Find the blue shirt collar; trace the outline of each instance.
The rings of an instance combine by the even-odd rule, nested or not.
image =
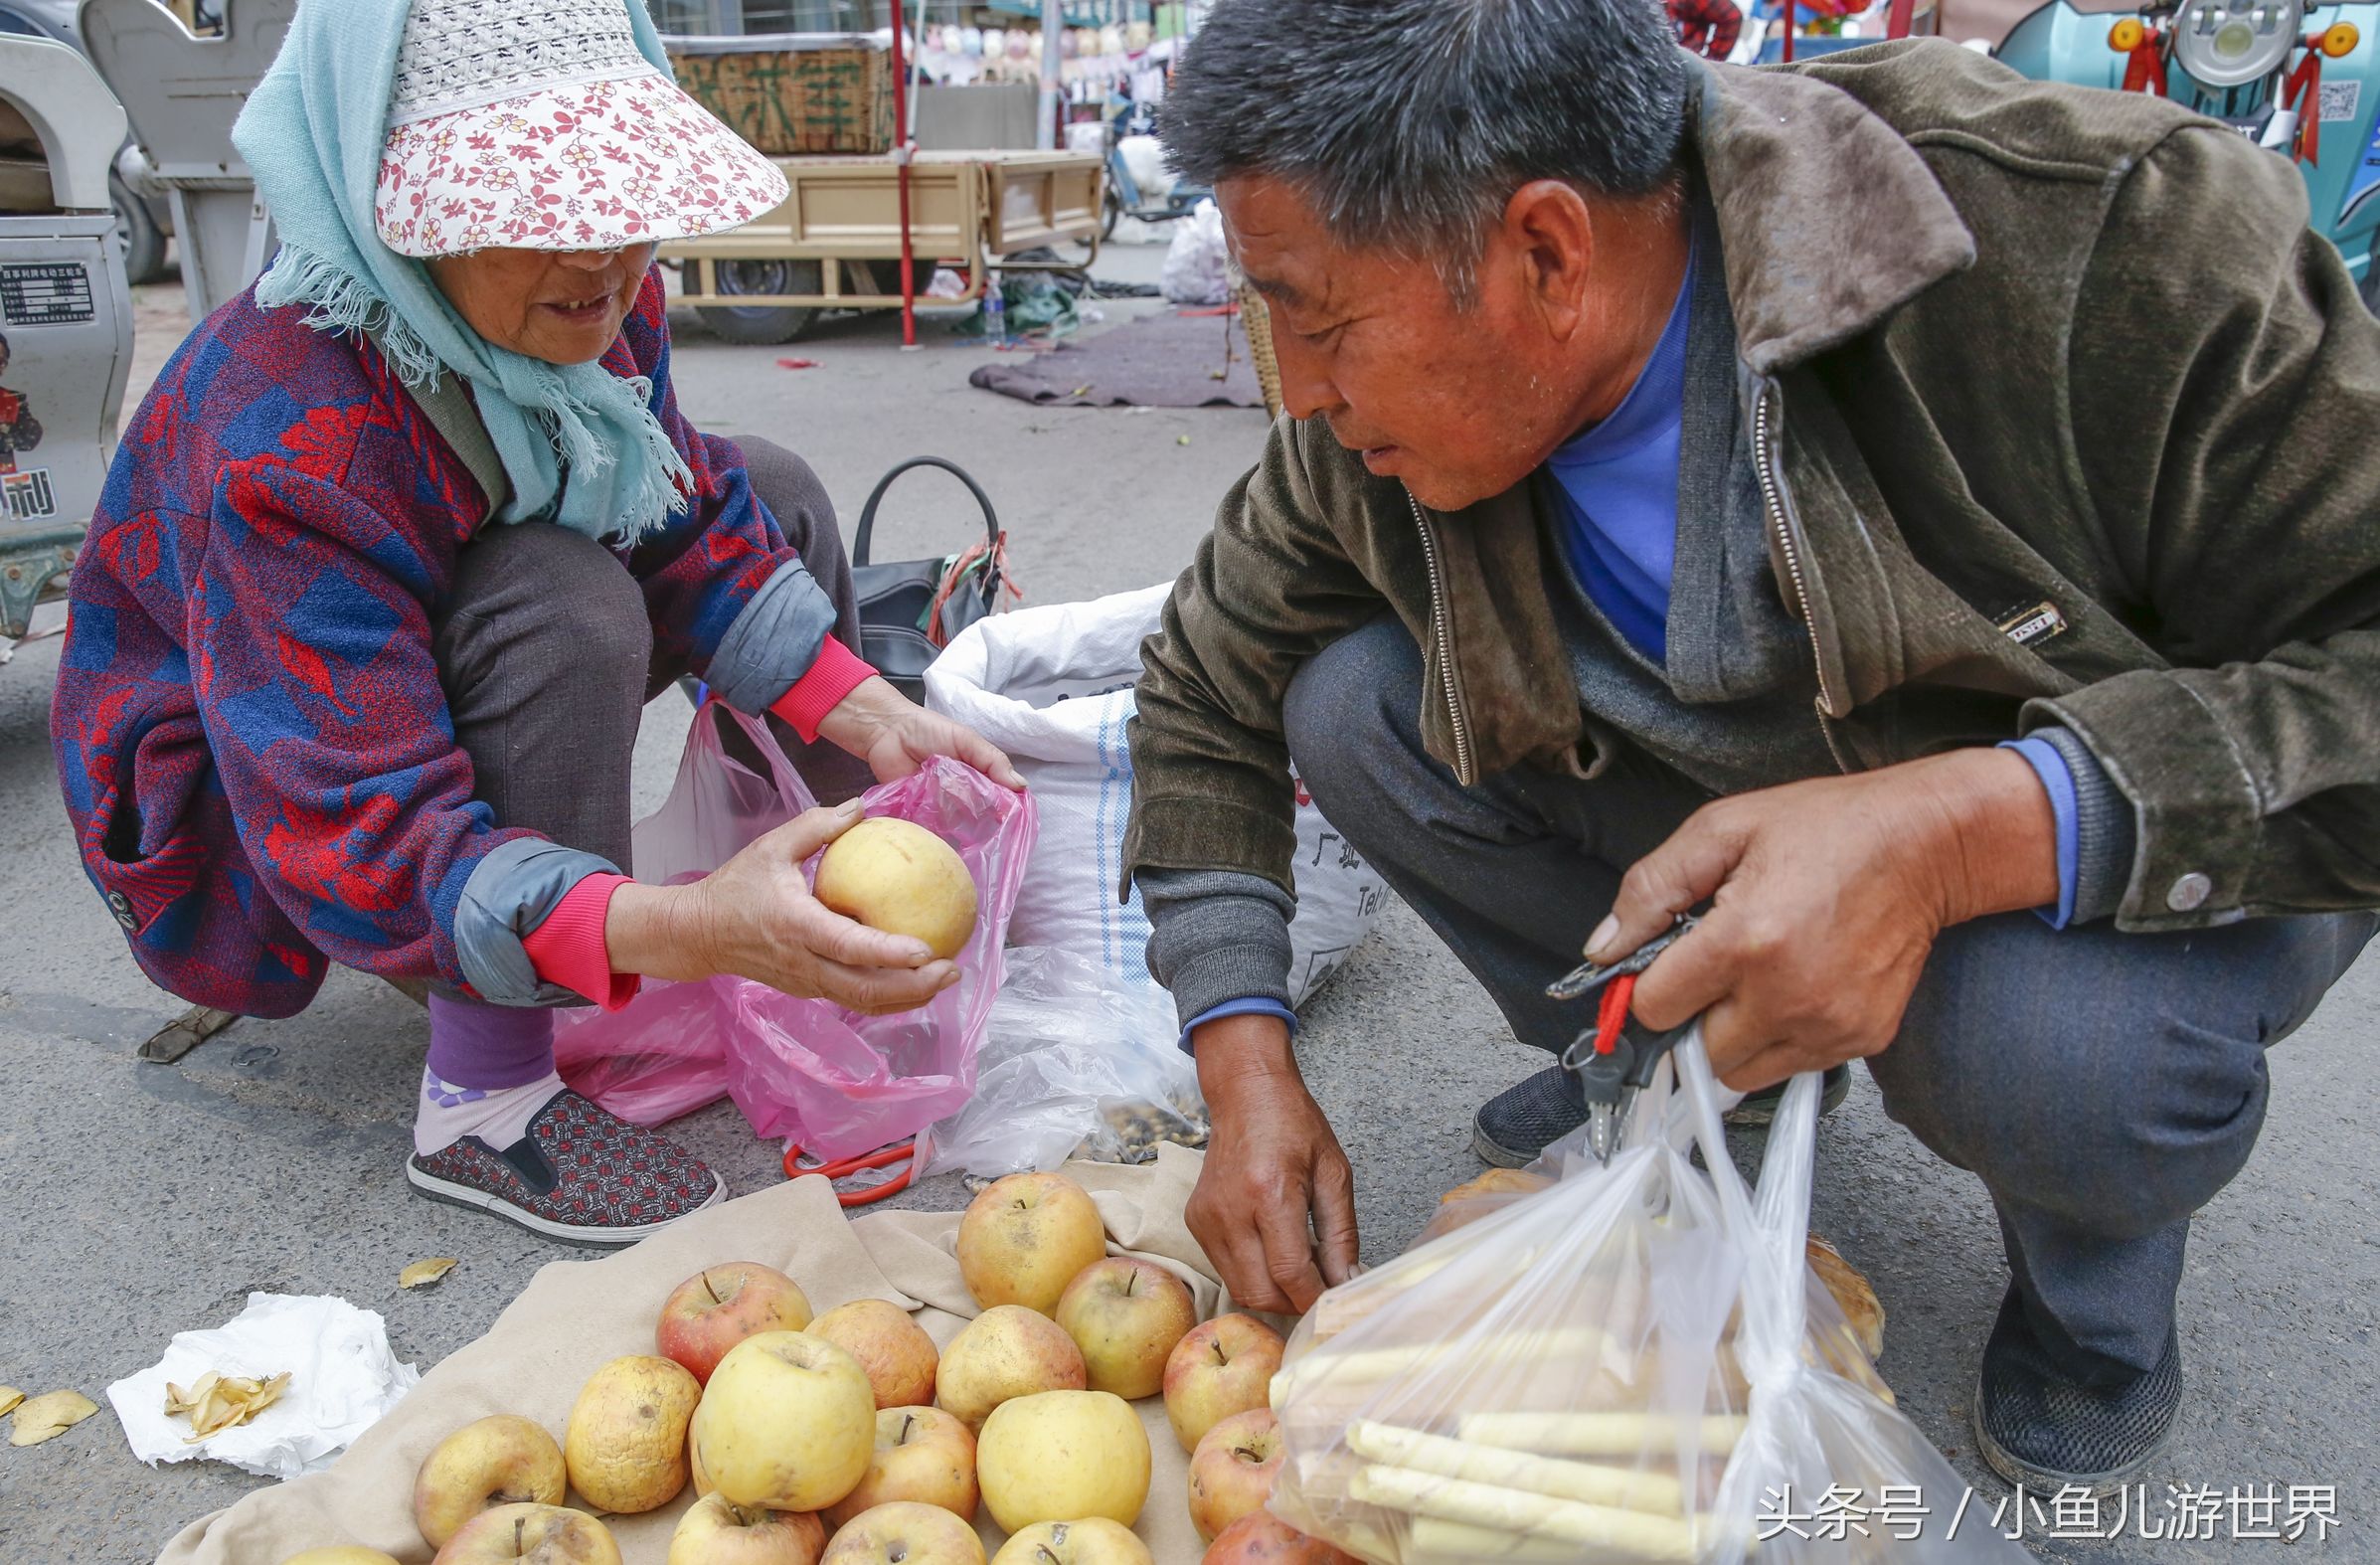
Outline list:
[[[1690,248],[1684,273],[1661,337],[1631,388],[1612,415],[1575,435],[1550,456],[1549,465],[1557,469],[1606,461],[1625,455],[1674,427],[1682,416],[1688,324],[1699,247]]]

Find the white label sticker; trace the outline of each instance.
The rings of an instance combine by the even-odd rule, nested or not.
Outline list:
[[[2325,122],[2353,120],[2356,116],[2360,91],[2360,81],[2321,83],[2319,99],[2320,119]]]

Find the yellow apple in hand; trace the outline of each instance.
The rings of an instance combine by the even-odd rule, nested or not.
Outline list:
[[[830,910],[879,930],[923,940],[936,958],[956,957],[972,934],[977,911],[977,888],[963,860],[949,844],[928,828],[896,817],[880,816],[859,821],[830,843],[819,861],[813,887],[814,898]]]
[[[717,1493],[742,1506],[797,1511],[818,1511],[844,1497],[865,1475],[873,1446],[876,1410],[872,1390],[857,1360],[836,1345],[801,1332],[764,1332],[740,1343],[721,1360],[693,1416],[690,1439],[698,1461]]]
[[[1203,1435],[1222,1419],[1243,1411],[1268,1406],[1271,1377],[1280,1368],[1285,1343],[1279,1333],[1251,1315],[1233,1312],[1203,1323],[1186,1334],[1171,1351],[1162,1379],[1167,1417],[1184,1451],[1194,1452]]]
[[[996,1409],[985,1423],[978,1442],[978,1477],[983,1500],[1003,1529],[1013,1533],[1037,1522],[1104,1516],[1129,1528],[1143,1507],[1150,1479],[1151,1452],[1141,1421],[1128,1404],[1108,1392],[1057,1391],[1012,1399]]]
[[[722,1356],[744,1338],[767,1330],[801,1330],[812,1324],[812,1310],[804,1292],[786,1275],[755,1261],[738,1261],[708,1267],[675,1288],[664,1303],[655,1332],[658,1353],[680,1364],[705,1384]]]
[[[878,1407],[915,1406],[933,1402],[938,1354],[932,1338],[902,1307],[884,1300],[862,1299],[831,1309],[808,1324],[807,1332],[844,1348],[860,1362],[871,1383]]]
[[[1066,1287],[1053,1317],[1075,1339],[1085,1359],[1089,1387],[1132,1400],[1159,1393],[1167,1359],[1175,1345],[1196,1323],[1196,1308],[1189,1289],[1163,1267],[1135,1258],[1109,1257],[1090,1264]]]
[[[526,1418],[505,1414],[481,1418],[449,1434],[434,1447],[418,1472],[413,1509],[418,1530],[433,1549],[455,1535],[471,1517],[493,1506],[521,1503],[560,1504],[566,1493],[567,1476],[563,1452],[549,1432]]]
[[[1263,1510],[1284,1460],[1285,1450],[1275,1413],[1269,1407],[1249,1410],[1219,1421],[1201,1439],[1190,1463],[1188,1512],[1202,1541],[1212,1542],[1216,1536],[1242,1517]]]
[[[621,1565],[621,1556],[607,1529],[593,1517],[575,1509],[526,1503],[501,1505],[474,1515],[434,1556],[433,1565]]]
[[[1105,1517],[1089,1517],[1078,1520],[1043,1522],[1024,1528],[1007,1540],[990,1565],[1155,1565],[1150,1550],[1130,1529]]]
[[[680,1519],[672,1537],[665,1565],[817,1565],[825,1546],[825,1526],[816,1514],[735,1506],[722,1495],[710,1495],[689,1508]]]
[[[986,1565],[982,1545],[972,1525],[942,1507],[913,1502],[893,1502],[873,1507],[857,1515],[834,1534],[820,1565]]]
[[[582,1497],[603,1512],[638,1513],[655,1509],[673,1500],[688,1481],[687,1429],[703,1391],[693,1375],[671,1359],[650,1355],[632,1355],[610,1360],[590,1377],[574,1405],[563,1446],[571,1481]]]
[[[1069,1283],[1085,1268],[1105,1256],[1105,1228],[1095,1203],[1080,1185],[1060,1174],[1032,1172],[1005,1176],[979,1192],[963,1214],[956,1242],[956,1257],[967,1288],[978,1305],[1020,1304],[1046,1314],[1054,1308]]]
[[[933,1408],[897,1407],[880,1410],[876,1417],[875,1445],[866,1474],[852,1491],[824,1513],[828,1524],[839,1527],[868,1508],[898,1500],[935,1504],[971,1521],[977,1507],[976,1441],[964,1424],[947,1412]]]

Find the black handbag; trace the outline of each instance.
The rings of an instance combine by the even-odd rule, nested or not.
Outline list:
[[[957,632],[994,611],[1002,587],[1015,597],[1018,591],[1006,582],[1005,538],[988,495],[973,477],[954,463],[936,456],[919,456],[895,465],[876,485],[863,506],[851,552],[851,571],[860,614],[863,658],[912,700],[924,701],[924,670]],[[986,538],[958,554],[904,562],[870,563],[871,538],[878,507],[888,487],[904,472],[922,466],[939,467],[960,479],[982,509]]]

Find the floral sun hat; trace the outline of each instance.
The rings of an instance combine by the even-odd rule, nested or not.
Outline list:
[[[677,87],[667,70],[640,50],[628,8],[641,0],[414,0],[400,47],[374,206],[378,235],[397,254],[423,259],[497,247],[545,250],[601,250],[715,234],[756,219],[783,202],[788,188],[779,170]]]

